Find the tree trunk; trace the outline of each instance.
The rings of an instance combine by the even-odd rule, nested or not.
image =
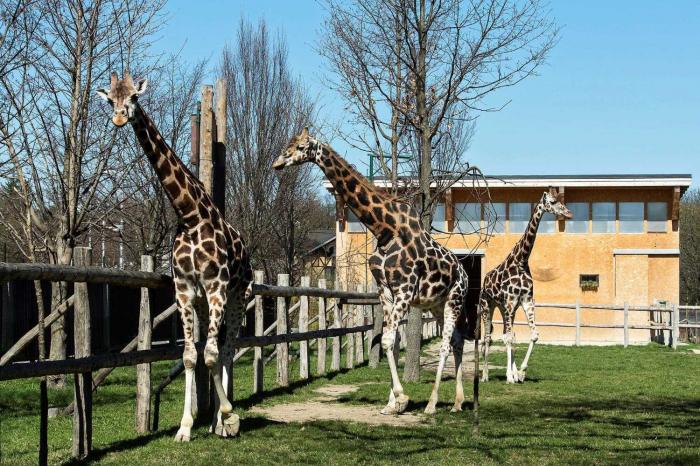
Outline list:
[[[431,136],[429,112],[426,94],[426,68],[427,38],[425,19],[425,0],[421,0],[419,18],[419,40],[417,58],[418,65],[415,79],[416,109],[419,125],[420,147],[420,163],[419,182],[420,192],[419,196],[421,221],[426,231],[430,231],[431,225],[431,210],[432,198],[430,189],[431,173]],[[406,346],[404,372],[404,381],[418,381],[420,373],[420,356],[422,329],[422,312],[418,309],[412,307],[408,314],[408,322],[406,330]]]
[[[65,328],[65,315],[63,315],[51,325],[51,337],[49,355],[49,360],[60,360],[66,358],[66,344],[67,336]],[[72,259],[73,249],[69,242],[59,235],[57,242],[55,263],[62,265],[69,265]],[[66,282],[53,282],[52,286],[51,309],[55,309],[68,298],[68,286]],[[48,385],[51,389],[65,386],[65,375],[56,375],[48,377]]]

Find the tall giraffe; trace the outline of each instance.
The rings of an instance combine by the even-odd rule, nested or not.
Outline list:
[[[392,381],[388,404],[381,412],[385,414],[398,414],[404,412],[409,400],[400,381],[393,352],[398,325],[411,306],[433,311],[437,318],[443,317],[444,321],[440,358],[433,390],[424,412],[433,414],[438,400],[438,389],[447,356],[452,348],[455,360],[456,382],[455,402],[452,411],[461,411],[464,399],[461,368],[466,316],[463,306],[467,291],[467,274],[455,255],[440,245],[423,229],[418,215],[410,205],[400,201],[372,185],[329,146],[311,137],[306,127],[300,135],[293,137],[287,147],[274,163],[273,168],[278,169],[311,161],[319,166],[333,186],[336,192],[377,239],[376,249],[369,260],[369,266],[379,289],[379,298],[383,307],[385,326],[381,340],[389,363]]]
[[[536,237],[541,218],[545,212],[568,218],[573,216],[563,202],[563,194],[558,194],[555,189],[550,187],[549,191],[544,192],[533,212],[526,231],[503,262],[485,276],[480,296],[478,313],[482,315],[484,322],[484,356],[482,381],[488,381],[488,355],[491,339],[493,314],[495,307],[499,307],[503,317],[504,333],[503,339],[506,346],[507,358],[507,383],[523,382],[531,353],[538,336],[535,324],[535,305],[533,297],[533,282],[529,266],[529,259]],[[512,347],[514,338],[513,325],[515,314],[519,306],[523,306],[531,332],[530,344],[520,370],[518,371]]]
[[[112,121],[118,128],[130,122],[139,141],[178,217],[178,231],[173,244],[172,263],[177,305],[182,318],[184,334],[185,396],[183,417],[175,441],[190,441],[193,418],[191,402],[194,389],[194,370],[198,356],[194,340],[194,299],[205,295],[208,303],[208,328],[204,360],[212,375],[219,401],[215,432],[222,437],[237,435],[240,420],[232,411],[232,405],[227,395],[228,378],[233,376],[228,372],[233,356],[233,342],[241,323],[247,298],[251,294],[252,274],[248,254],[240,234],[224,218],[201,183],[172,151],[159,132],[153,122],[136,100],[146,90],[147,80],[141,80],[135,83],[127,71],[122,81],[112,72],[110,88],[98,90],[98,94],[110,103],[113,109]],[[217,342],[222,318],[226,323],[226,333],[220,358]]]

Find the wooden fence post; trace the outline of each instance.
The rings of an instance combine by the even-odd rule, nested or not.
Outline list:
[[[135,420],[137,433],[146,433],[149,431],[150,421],[151,370],[150,363],[136,365],[136,372],[137,383],[136,392],[136,413]],[[150,290],[147,288],[141,288],[141,294],[137,350],[146,350],[151,349],[152,336],[151,307]],[[154,268],[154,264],[153,257],[148,255],[141,255],[141,271],[148,272],[153,272]]]
[[[323,376],[326,372],[327,340],[324,336],[317,339],[317,373]],[[326,300],[322,297],[318,297],[318,330],[324,330],[327,328],[326,315]],[[318,288],[325,289],[326,287],[326,279],[318,279]]]
[[[364,362],[364,332],[359,332],[355,334],[355,358],[357,363],[360,364]],[[359,304],[355,306],[355,326],[363,326],[365,322],[364,313],[364,305]],[[363,285],[358,285],[357,291],[361,293],[365,291]]]
[[[581,310],[579,301],[577,299],[576,304],[576,317],[575,340],[575,345],[580,347],[581,343]]]
[[[346,368],[351,369],[354,367],[354,346],[355,340],[353,334],[346,334]],[[353,326],[355,317],[353,312],[354,306],[343,304],[345,308],[344,315],[345,313],[345,327],[349,328]],[[343,291],[347,291],[346,287],[342,283],[340,289]]]
[[[263,358],[262,347],[257,346],[254,348],[253,369],[253,394],[261,394],[263,390],[263,380],[264,362]],[[255,336],[262,337],[264,332],[264,318],[263,297],[259,295],[255,295]],[[264,275],[262,270],[256,270],[254,273],[254,282],[257,284],[262,284]]]
[[[341,343],[340,336],[332,337],[332,353],[331,370],[336,371],[340,370],[340,364],[341,356],[340,358]],[[342,301],[338,298],[334,299],[333,312],[333,317],[334,321],[333,326],[335,328],[342,328]]]
[[[625,348],[628,347],[629,341],[629,306],[627,302],[625,302],[624,305],[623,317],[624,319],[623,327],[624,345]]]
[[[679,328],[679,323],[680,317],[679,312],[679,308],[677,304],[672,304],[672,331],[671,342],[672,340],[671,346],[674,350],[677,349],[678,340],[680,335]]]
[[[289,383],[288,374],[289,352],[289,344],[286,342],[277,344],[277,384],[282,387],[286,387]],[[283,297],[277,297],[277,325],[276,330],[278,335],[282,335],[287,334],[288,328],[287,303],[287,299]],[[278,274],[278,286],[289,286],[289,274]]]
[[[373,328],[370,334],[371,335],[369,347],[369,366],[376,369],[379,365],[379,362],[381,358],[382,347],[381,346],[381,341],[383,330],[383,309],[381,305],[373,305],[372,310]],[[376,291],[376,287],[372,286],[372,291]]]
[[[299,341],[299,354],[300,360],[299,373],[301,381],[309,378],[309,367],[308,340]],[[308,328],[309,302],[309,297],[302,295],[300,298],[299,316],[298,325],[300,333],[307,332]],[[302,276],[300,282],[301,287],[310,287],[310,277],[306,276]]]
[[[72,448],[72,457],[78,459],[84,459],[90,454],[92,443],[92,372],[74,374],[74,402]],[[89,300],[87,283],[75,283],[74,288],[75,299],[74,304],[74,353],[76,358],[91,356],[91,328]],[[76,247],[74,251],[74,262],[76,266],[91,266],[92,248]]]

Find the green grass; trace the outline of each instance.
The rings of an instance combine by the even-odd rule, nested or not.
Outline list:
[[[481,436],[472,435],[472,411],[449,414],[455,383],[450,379],[441,384],[439,413],[423,425],[408,428],[374,427],[355,423],[316,422],[303,425],[275,423],[245,412],[252,405],[299,401],[313,396],[313,389],[328,383],[363,383],[358,391],[340,400],[349,403],[369,403],[379,409],[386,403],[389,373],[385,365],[375,371],[365,366],[303,383],[293,381],[290,390],[274,389],[275,362],[266,369],[266,395],[259,399],[251,396],[251,368],[247,362],[236,365],[236,409],[242,420],[240,438],[220,439],[207,433],[207,426],[196,427],[190,444],[177,444],[172,441],[182,412],[183,380],[178,378],[163,394],[159,432],[138,437],[134,432],[134,369],[118,369],[96,393],[94,408],[94,461],[107,464],[320,464],[375,464],[379,463],[436,464],[512,463],[517,464],[700,464],[700,356],[655,345],[643,347],[577,347],[537,346],[525,385],[506,385],[504,370],[492,370],[490,382],[481,385]],[[36,464],[38,432],[38,384],[33,379],[0,383],[0,464]],[[70,455],[71,420],[60,416],[49,421],[50,463],[68,462]],[[433,376],[425,371],[421,382],[404,385],[412,400],[409,410],[422,410],[430,392]],[[50,404],[63,405],[72,397],[70,390],[51,393]],[[154,385],[164,377],[169,364],[154,364]],[[504,353],[493,353],[489,362],[504,366]],[[518,348],[519,359],[524,353],[522,346]]]

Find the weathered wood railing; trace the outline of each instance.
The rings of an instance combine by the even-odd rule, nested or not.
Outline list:
[[[551,322],[536,320],[536,326],[542,327],[575,328],[575,334],[574,345],[581,346],[581,329],[586,328],[609,329],[622,329],[622,343],[626,347],[630,344],[630,330],[647,330],[670,331],[669,345],[675,349],[678,343],[680,328],[690,328],[689,324],[680,322],[679,315],[679,306],[674,304],[669,307],[659,306],[636,306],[625,303],[621,305],[597,304],[585,304],[577,302],[573,304],[549,303],[536,303],[536,309],[559,309],[575,311],[575,322]],[[582,322],[582,313],[583,309],[597,311],[614,311],[623,313],[623,324],[606,323],[600,324]],[[629,312],[640,312],[664,314],[668,314],[668,323],[651,319],[647,325],[633,324],[629,322]],[[528,322],[516,321],[515,326],[527,326]],[[492,324],[502,324],[502,320],[494,320]]]
[[[64,411],[73,414],[73,457],[85,458],[91,450],[92,412],[92,392],[116,367],[137,366],[136,428],[140,433],[149,430],[151,388],[149,362],[181,359],[183,348],[178,345],[151,347],[152,330],[176,312],[176,306],[172,305],[153,318],[148,288],[172,287],[171,277],[151,272],[153,262],[145,258],[140,272],[119,271],[90,266],[91,252],[89,248],[76,248],[76,263],[81,265],[73,267],[38,264],[14,264],[0,263],[0,282],[20,279],[76,282],[75,293],[44,319],[44,327],[71,309],[75,312],[75,358],[62,360],[8,363],[44,329],[37,326],[24,335],[0,360],[0,381],[63,374],[75,374],[75,400]],[[325,280],[319,280],[318,287],[311,287],[308,277],[303,277],[299,288],[290,286],[287,275],[279,275],[277,286],[262,283],[262,272],[255,272],[254,299],[247,303],[246,311],[253,311],[255,336],[237,338],[233,346],[238,349],[234,361],[238,361],[249,348],[254,348],[253,362],[253,387],[256,394],[263,393],[263,347],[276,344],[277,382],[281,387],[289,384],[289,343],[299,342],[299,380],[310,378],[310,348],[315,345],[317,356],[316,374],[325,375],[328,353],[327,337],[332,339],[330,370],[340,370],[342,348],[346,347],[345,366],[351,368],[369,358],[369,366],[377,367],[380,356],[380,339],[375,337],[381,334],[383,314],[376,293],[327,289]],[[118,353],[92,355],[90,348],[90,308],[86,283],[104,283],[142,289],[137,336]],[[277,320],[264,330],[263,297],[277,298]],[[428,338],[439,335],[439,328],[434,318],[424,319],[423,337]],[[162,390],[178,373],[176,366],[155,392],[156,407]],[[296,311],[298,333],[289,333],[290,315]],[[316,298],[318,312],[311,319],[312,298]],[[298,298],[298,302],[289,307],[289,298]],[[47,441],[44,431],[40,437],[40,443]],[[153,418],[155,428],[158,416],[156,408]],[[310,330],[315,323],[317,329]]]

